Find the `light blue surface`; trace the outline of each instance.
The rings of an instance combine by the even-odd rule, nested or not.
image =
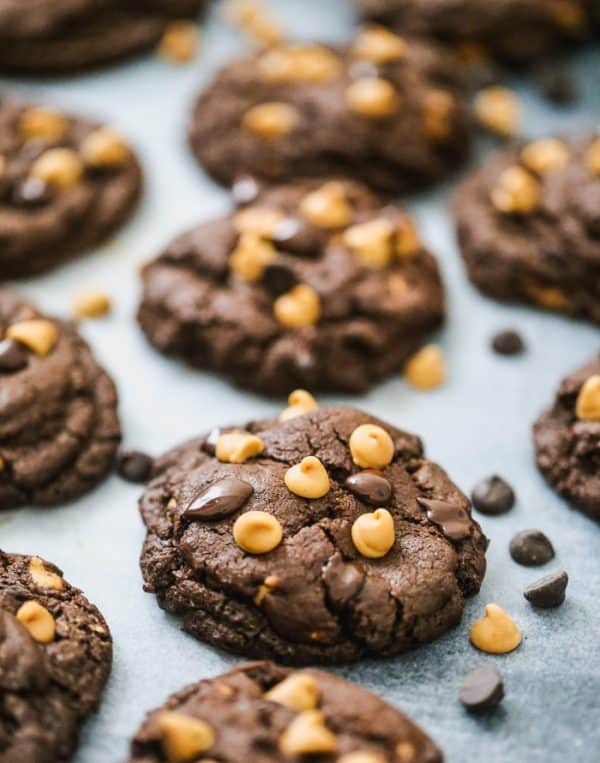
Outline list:
[[[444,388],[428,394],[416,392],[397,377],[376,388],[369,396],[348,401],[423,436],[430,456],[439,461],[466,491],[488,473],[499,472],[509,478],[519,494],[516,510],[502,518],[481,520],[491,540],[488,572],[481,595],[468,603],[463,625],[431,646],[392,661],[364,663],[341,670],[345,676],[377,691],[402,708],[428,730],[446,752],[448,763],[516,761],[591,763],[600,760],[600,527],[572,510],[548,489],[534,467],[530,425],[562,376],[588,359],[600,347],[598,328],[525,309],[499,305],[479,295],[466,281],[445,204],[452,185],[412,202],[425,240],[440,258],[449,292],[449,321],[439,338],[449,361],[450,377]],[[102,249],[47,276],[14,287],[56,314],[67,314],[73,293],[85,285],[107,288],[117,306],[111,318],[86,324],[84,332],[119,385],[126,444],[156,452],[220,423],[241,421],[277,412],[281,406],[234,390],[214,377],[191,371],[154,353],[145,343],[133,320],[138,294],[137,268],[182,229],[227,210],[227,196],[202,175],[188,154],[183,134],[193,97],[221,61],[241,50],[243,42],[214,17],[205,30],[203,55],[189,67],[176,70],[153,58],[94,75],[60,82],[30,82],[22,86],[33,97],[116,123],[138,149],[147,170],[148,186],[143,205],[133,223]],[[115,666],[100,714],[88,724],[76,763],[116,763],[126,756],[127,742],[146,712],[187,682],[214,675],[236,662],[180,632],[177,622],[164,615],[152,596],[142,593],[138,559],[144,532],[136,510],[137,489],[113,477],[93,494],[68,507],[50,511],[21,510],[0,517],[0,543],[6,550],[44,555],[64,568],[67,579],[83,588],[105,614],[115,638]],[[516,566],[508,557],[507,544],[514,531],[538,526],[554,540],[559,556],[547,569],[564,566],[571,576],[567,602],[559,611],[535,612],[523,599],[521,589],[539,573]],[[525,133],[533,136],[600,124],[600,55],[586,52],[577,62],[578,81],[586,96],[571,110],[552,109],[524,85]],[[342,39],[349,37],[355,19],[343,0],[281,0],[272,4],[291,30],[306,37]],[[500,658],[482,656],[468,644],[468,627],[490,600],[498,603],[513,615],[523,630],[524,644],[516,653]],[[467,717],[455,697],[464,672],[485,662],[496,664],[505,676],[507,699],[489,721]],[[493,332],[512,325],[522,329],[530,351],[520,359],[502,359],[486,349]]]

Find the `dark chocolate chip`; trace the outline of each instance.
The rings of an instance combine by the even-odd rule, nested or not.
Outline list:
[[[459,699],[468,711],[477,713],[492,709],[500,703],[504,696],[504,690],[502,676],[493,666],[483,666],[472,671],[465,677],[459,691]]]
[[[291,290],[297,284],[298,280],[294,273],[287,265],[279,263],[274,263],[267,266],[263,272],[262,283],[267,290],[273,297],[277,297]]]
[[[454,541],[462,540],[470,535],[472,522],[468,512],[462,507],[441,500],[429,499],[418,497],[417,500],[421,507],[426,510],[428,519],[439,527],[447,538]]]
[[[182,514],[183,518],[188,519],[214,520],[224,518],[235,512],[243,506],[254,492],[252,486],[246,482],[231,476],[222,479],[215,483],[195,497]]]
[[[384,506],[388,504],[392,494],[392,487],[389,481],[382,475],[374,470],[366,470],[349,476],[345,482],[346,488],[363,501],[375,506]]]
[[[117,471],[122,478],[133,483],[145,483],[150,478],[153,467],[153,459],[148,455],[139,451],[131,450],[133,451],[126,451],[120,454],[118,460]]]
[[[272,235],[273,241],[280,245],[280,248],[297,255],[301,255],[310,256],[319,250],[323,240],[321,231],[312,226],[306,221],[295,218],[284,218],[276,227]]]
[[[548,537],[539,530],[525,530],[516,534],[510,542],[509,548],[511,556],[515,562],[525,566],[540,566],[551,560],[556,555],[552,544]]]
[[[231,190],[234,203],[239,206],[247,205],[256,200],[261,189],[255,179],[250,176],[243,176],[235,180]]]
[[[565,594],[568,583],[568,575],[563,569],[544,576],[528,586],[524,591],[524,596],[534,607],[545,608],[552,608],[560,606],[565,601]]]
[[[338,611],[345,607],[361,588],[364,582],[364,573],[362,569],[358,564],[350,563],[345,563],[338,552],[330,560],[325,568],[323,576],[332,605]]]
[[[525,344],[520,334],[513,330],[506,330],[495,335],[492,340],[492,348],[496,353],[509,356],[516,355],[523,353],[525,349]]]
[[[27,207],[33,207],[42,206],[48,204],[52,198],[52,193],[49,185],[43,181],[37,178],[32,177],[24,180],[17,184],[13,191],[13,200],[16,205]]]
[[[515,500],[515,493],[509,484],[503,479],[496,474],[479,482],[474,488],[471,496],[474,507],[483,514],[493,516],[501,515],[509,511],[514,506]]]
[[[212,456],[215,456],[217,443],[221,435],[231,430],[229,430],[226,428],[215,427],[210,431],[203,444],[203,448],[205,452]]]
[[[28,355],[22,345],[10,339],[6,339],[0,342],[0,373],[13,373],[23,369],[28,364]]]
[[[590,234],[595,237],[600,238],[600,187],[597,182],[586,187],[582,188],[576,199],[577,206],[586,227]]]
[[[575,81],[571,73],[565,66],[557,64],[549,64],[542,67],[536,72],[536,82],[543,96],[550,101],[560,105],[569,105],[573,103],[577,100],[577,89]]]

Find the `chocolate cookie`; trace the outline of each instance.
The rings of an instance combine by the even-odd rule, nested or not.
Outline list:
[[[594,519],[600,520],[600,355],[562,381],[552,406],[542,413],[534,426],[537,465],[551,485],[568,500]]]
[[[142,52],[154,46],[165,32],[169,23],[175,19],[194,18],[206,4],[206,0],[129,0],[125,3],[114,0],[4,0],[0,5],[0,70],[30,74],[65,74],[90,68]]]
[[[112,641],[108,627],[101,614],[80,591],[64,581],[60,570],[39,558],[9,554],[0,551],[0,718],[0,759],[5,763],[61,763],[68,760],[76,747],[83,722],[97,707],[111,668],[112,654]]]
[[[365,391],[372,383],[399,369],[423,341],[428,332],[442,323],[444,312],[443,290],[435,260],[422,246],[409,216],[397,207],[385,206],[362,186],[348,181],[306,181],[266,190],[256,200],[223,219],[206,223],[173,242],[164,254],[143,270],[144,293],[138,316],[145,334],[160,351],[184,357],[192,365],[227,375],[241,386],[274,395],[286,395],[296,386],[354,392]],[[257,186],[248,179],[236,187],[238,195],[253,199]]]
[[[446,42],[476,50],[512,64],[521,64],[534,62],[558,47],[562,42],[585,39],[589,28],[588,0],[494,0],[491,5],[488,0],[357,0],[359,8],[365,18],[388,25],[405,33],[437,37]]]
[[[172,761],[217,759],[223,763],[250,761],[254,763],[279,763],[316,756],[325,763],[442,763],[442,753],[426,735],[403,714],[374,694],[329,673],[316,669],[290,670],[265,661],[243,665],[215,679],[200,681],[171,696],[163,707],[150,713],[132,741],[130,763],[166,763]]]
[[[391,657],[437,638],[460,622],[465,597],[478,592],[485,569],[486,539],[471,516],[469,501],[439,466],[425,459],[420,440],[353,408],[318,409],[308,393],[298,392],[278,422],[254,422],[241,429],[227,428],[186,443],[156,461],[155,476],[139,503],[147,531],[141,562],[146,591],[155,593],[162,609],[182,617],[185,631],[218,647],[251,657],[269,657],[292,664],[348,662],[372,656]]]
[[[46,108],[29,105],[9,97],[0,100],[0,279],[28,276],[45,271],[105,240],[129,217],[140,195],[142,180],[140,166],[132,151],[115,130]]]
[[[189,131],[192,148],[206,171],[223,184],[231,184],[238,175],[246,173],[272,181],[287,180],[298,177],[349,176],[390,192],[404,191],[440,179],[465,158],[469,147],[469,120],[463,100],[463,87],[452,60],[429,43],[409,41],[382,30],[363,30],[353,44],[341,48],[316,45],[289,45],[271,48],[227,65],[197,101]]]
[[[458,193],[455,211],[459,241],[470,279],[485,293],[500,300],[523,302],[600,322],[600,139],[593,136],[582,140],[543,139],[500,153],[467,179]]]
[[[71,325],[49,319],[8,292],[0,290],[0,509],[8,509],[27,504],[52,505],[63,503],[89,491],[110,471],[120,440],[120,428],[117,416],[117,394],[112,381],[95,360],[88,346]]]

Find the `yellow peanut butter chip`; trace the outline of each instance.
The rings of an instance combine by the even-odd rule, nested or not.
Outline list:
[[[76,152],[68,148],[53,148],[42,153],[34,162],[30,171],[31,176],[61,190],[69,189],[81,179],[84,169],[83,161]]]
[[[294,106],[281,102],[267,102],[250,108],[244,115],[243,124],[248,131],[261,138],[267,140],[280,138],[292,132],[299,121],[299,112]]]
[[[86,165],[99,169],[110,169],[124,166],[130,160],[131,152],[129,146],[117,131],[108,127],[102,127],[90,133],[83,141],[81,147],[81,155]]]
[[[317,458],[313,456],[307,456],[300,463],[293,466],[286,472],[284,480],[287,487],[294,494],[304,498],[313,499],[321,498],[329,492],[330,488],[330,481],[326,470],[321,461]]]
[[[56,624],[53,616],[48,610],[36,601],[31,600],[24,603],[16,613],[16,617],[27,630],[34,639],[40,643],[49,643],[54,640],[56,631]]]
[[[491,192],[491,200],[494,207],[500,212],[506,214],[518,214],[527,215],[536,211],[540,203],[541,193],[539,182],[525,169],[517,165],[508,167],[501,172],[496,185]]]
[[[390,464],[394,456],[395,449],[393,441],[389,434],[380,426],[369,424],[359,425],[352,433],[349,442],[349,446],[354,463],[363,468],[383,469]]]
[[[482,651],[494,654],[503,654],[513,651],[520,645],[522,638],[519,628],[516,624],[502,608],[495,604],[487,604],[484,617],[474,623],[470,632],[470,638],[473,645]]]
[[[66,135],[69,124],[67,118],[63,115],[56,111],[45,107],[32,107],[25,110],[21,115],[19,123],[19,131],[20,135],[24,140],[39,139],[43,139],[51,141],[59,141]]]
[[[306,710],[298,715],[285,730],[279,740],[279,746],[282,753],[291,756],[317,755],[335,752],[337,745],[336,736],[326,727],[323,715],[319,710]]]
[[[60,591],[64,589],[65,585],[63,580],[58,574],[47,569],[42,560],[38,557],[33,557],[30,561],[28,566],[30,575],[35,585],[41,588]]]
[[[221,434],[218,439],[215,448],[215,454],[218,460],[224,463],[243,463],[249,459],[260,454],[264,449],[264,443],[260,438],[247,432],[239,431],[234,431]]]
[[[350,84],[346,91],[346,102],[352,112],[373,120],[390,118],[398,113],[401,102],[401,98],[394,86],[387,80],[377,77],[362,77]]]
[[[404,39],[381,26],[372,25],[361,29],[353,47],[353,52],[356,57],[380,64],[403,60],[407,53],[407,45]]]
[[[474,111],[479,124],[487,130],[505,137],[513,136],[518,132],[520,117],[520,105],[517,95],[510,89],[500,86],[490,86],[479,91],[474,102]]]
[[[600,375],[593,375],[585,381],[578,395],[576,403],[576,412],[577,418],[583,421],[600,421]]]
[[[527,144],[521,151],[521,159],[527,168],[539,175],[544,175],[563,167],[568,163],[570,155],[569,149],[563,141],[553,138],[545,138]]]
[[[56,325],[50,321],[43,319],[33,319],[14,323],[6,330],[6,337],[23,344],[39,356],[47,356],[54,348],[58,340],[59,334]]]
[[[274,303],[273,307],[275,316],[279,323],[286,328],[297,329],[314,325],[319,321],[321,315],[320,298],[316,291],[308,285],[300,284],[278,298]]]
[[[161,735],[161,742],[165,753],[170,763],[186,763],[196,760],[199,755],[215,745],[215,734],[211,726],[204,721],[181,713],[164,711],[159,714],[155,722]]]
[[[302,389],[292,391],[288,398],[288,407],[279,415],[279,421],[284,422],[318,409],[317,403],[314,397],[307,391]]]
[[[103,316],[110,312],[111,308],[111,301],[109,296],[103,291],[96,289],[89,289],[76,294],[73,300],[73,312],[75,316],[86,318],[95,318]]]
[[[439,387],[446,380],[446,366],[441,348],[435,345],[428,345],[420,350],[407,361],[405,368],[405,376],[407,380],[413,387],[423,390],[429,390]]]
[[[301,215],[315,225],[327,229],[333,229],[346,226],[352,220],[352,210],[344,192],[344,186],[340,183],[331,181],[305,196],[302,200],[299,208]]]
[[[276,685],[265,694],[265,699],[285,706],[297,712],[315,709],[320,699],[320,690],[318,684],[311,676],[301,673],[293,673],[280,683]]]
[[[233,530],[234,539],[238,546],[248,553],[258,555],[268,553],[281,543],[283,536],[283,532],[280,522],[272,515],[263,511],[252,510],[244,513],[236,520]]]
[[[353,524],[351,533],[354,546],[365,558],[380,558],[385,556],[393,546],[395,541],[395,531],[393,517],[387,509],[378,509],[374,512],[361,515]]]

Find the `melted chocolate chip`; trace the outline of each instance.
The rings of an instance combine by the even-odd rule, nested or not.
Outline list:
[[[345,480],[345,487],[362,500],[374,506],[385,506],[389,501],[392,494],[392,486],[388,480],[375,470],[366,470],[350,476]]]
[[[328,590],[329,597],[334,608],[337,610],[344,608],[348,603],[358,592],[362,587],[364,580],[364,573],[362,569],[359,565],[352,563],[345,563],[341,555],[338,553],[331,558],[324,571],[323,578]]]
[[[479,482],[475,487],[471,496],[474,507],[483,514],[491,516],[495,516],[503,514],[509,511],[514,506],[515,500],[515,495],[513,490],[509,484],[503,479],[496,474]]]
[[[552,543],[546,535],[538,530],[525,530],[518,533],[512,538],[509,548],[511,556],[515,562],[525,566],[540,566],[548,562],[555,556],[555,552]]]
[[[16,185],[13,191],[13,200],[15,204],[25,207],[33,207],[42,206],[48,204],[52,198],[52,193],[49,185],[40,179],[32,177],[33,178],[27,178]]]
[[[23,369],[28,364],[28,356],[22,345],[10,339],[6,339],[0,342],[0,373],[13,373]]]
[[[125,480],[133,483],[140,484],[147,482],[151,474],[153,466],[153,459],[145,453],[138,451],[125,451],[119,455],[117,467],[118,474]]]
[[[273,240],[287,251],[297,255],[311,256],[317,252],[321,246],[323,241],[321,232],[312,226],[306,221],[295,218],[285,218],[277,226],[273,234]]]
[[[248,483],[233,477],[226,477],[212,485],[197,496],[182,513],[183,518],[188,519],[214,520],[223,518],[235,512],[243,506],[253,493],[253,487]]]
[[[263,273],[262,279],[262,283],[267,290],[273,297],[277,297],[291,290],[297,284],[298,280],[292,270],[286,265],[279,263],[274,263],[266,267]]]
[[[545,608],[552,608],[560,606],[565,600],[566,589],[568,584],[568,574],[563,570],[559,570],[543,577],[528,586],[524,591],[524,596],[534,607]]]
[[[517,355],[523,353],[525,349],[525,344],[520,334],[513,330],[506,330],[495,335],[492,340],[492,347],[495,352],[499,354],[508,356]]]
[[[471,671],[464,679],[459,691],[459,699],[469,712],[481,712],[491,709],[499,704],[504,696],[502,676],[496,669],[490,666],[484,666]]]
[[[205,452],[212,456],[215,456],[216,450],[216,445],[218,441],[220,436],[228,430],[223,428],[215,427],[210,432],[206,438],[202,446]]]
[[[432,499],[427,499],[419,497],[417,500],[420,506],[426,510],[428,519],[432,522],[440,527],[445,536],[451,540],[456,541],[462,540],[470,535],[472,521],[467,511],[462,507],[443,501]]]

